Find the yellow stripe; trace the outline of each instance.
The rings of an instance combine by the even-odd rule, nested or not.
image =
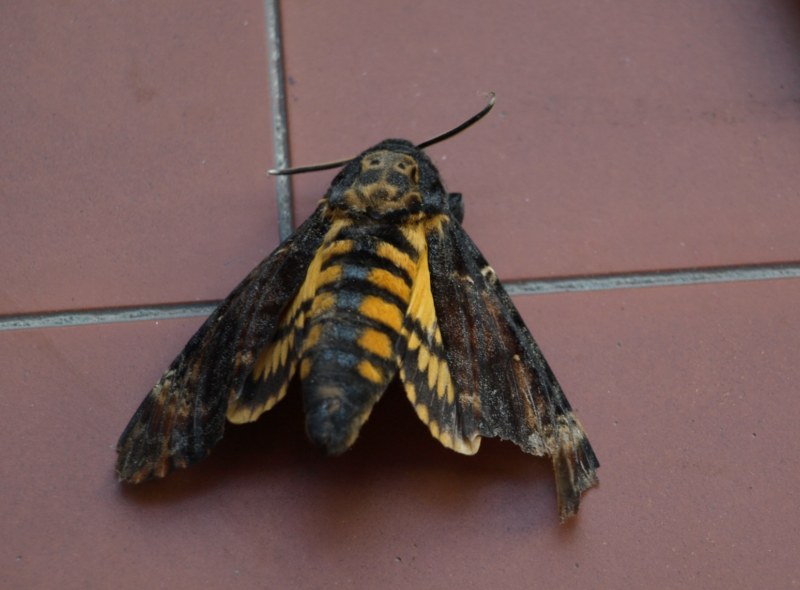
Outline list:
[[[433,391],[435,386],[438,375],[439,369],[439,362],[437,357],[433,354],[431,354],[429,363],[428,368],[428,375],[427,382],[429,390]]]
[[[280,343],[274,343],[270,348],[269,356],[270,358],[270,366],[268,374],[276,374],[280,366],[279,363],[280,359],[279,346]]]
[[[428,364],[430,356],[429,350],[425,346],[421,346],[419,350],[418,357],[417,361],[419,370],[421,373],[426,371]]]
[[[283,366],[286,364],[288,357],[290,340],[289,339],[289,335],[282,340],[280,348],[280,365]]]
[[[368,361],[362,360],[357,367],[359,374],[364,378],[374,383],[379,384],[384,381],[383,373],[374,365]]]
[[[320,272],[318,278],[316,282],[316,288],[318,289],[323,286],[340,279],[342,272],[342,267],[338,265],[327,267],[324,271]]]
[[[428,225],[430,224],[408,223],[402,226],[401,230],[404,236],[414,249],[421,254],[427,251],[427,239],[426,235],[429,230]]]
[[[311,368],[311,362],[308,358],[304,358],[301,362],[300,367],[300,376],[301,380],[307,378],[310,372]]]
[[[323,264],[333,256],[351,251],[353,247],[353,240],[347,240],[333,241],[343,228],[352,223],[346,220],[336,220],[332,224],[325,237],[322,245],[309,264],[304,282],[289,308],[284,314],[285,321],[294,318],[301,306],[315,297],[318,287],[339,277],[342,269],[337,265],[322,271]],[[302,328],[306,318],[302,314],[295,321],[296,327]]]
[[[309,316],[316,316],[332,308],[335,303],[335,295],[331,292],[322,292],[324,293],[317,294],[314,300],[311,308],[309,312]]]
[[[335,256],[352,251],[354,244],[352,240],[337,240],[329,243],[322,248],[321,254],[323,262],[324,262]],[[330,231],[328,235],[332,235]]]
[[[437,382],[437,397],[441,399],[446,396],[448,403],[452,404],[453,400],[453,395],[451,389],[451,384],[449,371],[445,362],[442,362],[440,368],[440,373]]]
[[[438,423],[434,420],[431,420],[431,421],[428,426],[430,431],[433,436],[433,437],[438,439],[440,435],[440,431]]]
[[[398,267],[405,270],[410,277],[415,277],[417,269],[416,265],[409,256],[387,242],[381,242],[378,246],[376,251],[377,255],[390,261]]]
[[[392,293],[407,303],[410,296],[410,287],[402,279],[383,269],[376,268],[370,272],[368,279],[371,283]]]
[[[397,306],[378,297],[371,295],[364,297],[359,307],[360,313],[366,317],[380,322],[388,326],[398,332],[401,330],[403,316],[401,311]]]
[[[272,343],[259,354],[251,371],[252,376],[254,380],[264,380],[269,376],[276,373],[278,369],[286,364],[289,356],[291,334],[287,334],[282,339]]]
[[[236,399],[236,395],[232,393],[229,398],[229,404],[226,413],[226,417],[229,422],[236,424],[241,424],[255,421],[265,412],[271,409],[280,401],[285,397],[288,390],[288,384],[292,377],[296,366],[293,360],[287,370],[286,376],[287,380],[280,387],[276,393],[267,397],[262,404],[253,406],[243,405]]]
[[[361,335],[358,340],[358,344],[364,349],[369,352],[385,359],[391,358],[393,351],[393,346],[391,340],[385,333],[369,328],[367,328]]]
[[[401,379],[404,383],[407,396],[412,405],[416,405],[416,391],[413,383],[409,383],[406,379],[405,372],[401,370]]]
[[[420,346],[421,342],[416,333],[412,332],[408,338],[408,350],[414,350]]]
[[[420,254],[419,266],[415,278],[408,309],[408,315],[413,319],[418,322],[423,329],[427,332],[437,329],[435,307],[431,290],[429,265],[428,262],[427,249]]]
[[[252,370],[252,374],[255,381],[256,380],[261,379],[265,374],[267,370],[267,367],[271,357],[271,348],[273,347],[268,347],[265,351],[260,354]]]
[[[303,354],[312,348],[317,345],[320,339],[322,331],[322,326],[319,324],[314,324],[311,328],[302,343],[301,354]]]

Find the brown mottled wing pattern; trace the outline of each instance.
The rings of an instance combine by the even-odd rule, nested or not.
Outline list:
[[[217,308],[191,339],[144,400],[129,422],[118,442],[117,472],[121,480],[135,483],[154,477],[163,477],[174,468],[186,467],[204,458],[223,435],[229,397],[237,395],[243,388],[259,355],[276,338],[282,311],[291,301],[304,280],[306,268],[322,240],[329,223],[323,216],[323,204],[316,212],[282,245],[254,269]]]
[[[549,366],[508,295],[475,245],[456,220],[451,220],[443,226],[443,232],[430,232],[428,237],[431,289],[451,382],[454,389],[461,437],[466,440],[487,436],[512,441],[528,453],[552,458],[555,473],[560,514],[562,519],[577,513],[582,492],[597,483],[596,469],[599,465],[592,448]]]

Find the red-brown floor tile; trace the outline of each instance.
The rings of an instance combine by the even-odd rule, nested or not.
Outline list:
[[[0,518],[4,550],[0,576],[3,587],[284,587],[427,587],[670,588],[789,587],[798,583],[796,509],[793,495],[800,483],[795,457],[800,453],[795,424],[799,375],[796,302],[800,296],[800,280],[526,297],[517,301],[580,416],[601,459],[600,487],[588,493],[575,523],[558,525],[550,466],[507,445],[488,440],[476,457],[462,457],[441,448],[426,432],[396,387],[382,400],[353,451],[338,459],[321,458],[305,441],[297,391],[255,425],[232,428],[207,462],[157,483],[126,490],[114,481],[114,442],[144,394],[201,320],[190,320],[0,333],[0,352],[7,368],[0,376],[0,410],[7,420],[0,434]]]
[[[3,284],[0,313],[197,300],[223,296],[278,241],[273,184],[263,173],[272,165],[270,112],[262,3],[258,0],[238,0],[226,3],[181,1],[162,4],[76,2],[62,3],[24,2],[4,6],[0,29],[4,45],[0,69],[0,126],[5,150],[0,162],[0,244]]]
[[[497,91],[497,106],[488,119],[462,136],[430,150],[450,189],[463,192],[467,201],[466,226],[503,278],[513,278],[797,260],[800,255],[797,228],[800,210],[797,140],[800,136],[799,11],[792,2],[751,0],[731,6],[723,2],[471,2],[383,3],[366,8],[362,2],[343,0],[323,3],[284,2],[282,7],[289,93],[290,134],[294,164],[310,164],[353,155],[390,135],[420,141],[456,124],[482,107],[485,91]],[[306,216],[333,177],[331,171],[297,178],[298,212]]]

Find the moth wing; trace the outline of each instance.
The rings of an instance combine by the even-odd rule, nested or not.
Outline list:
[[[495,437],[513,442],[529,454],[551,457],[555,473],[559,508],[562,520],[578,511],[581,493],[598,482],[596,471],[599,463],[583,430],[552,371],[507,293],[478,249],[456,220],[451,220],[438,231],[428,233],[430,285],[441,342],[440,356],[446,360],[450,384],[454,391],[454,407],[446,406],[463,440],[478,441],[480,436]],[[428,401],[432,414],[436,414],[440,408]]]
[[[432,435],[446,447],[464,454],[475,454],[480,446],[480,431],[477,413],[472,402],[479,403],[479,398],[469,399],[474,392],[459,388],[453,380],[453,373],[462,370],[463,359],[453,354],[446,354],[446,345],[441,331],[431,283],[432,279],[427,256],[423,254],[420,259],[401,333],[403,346],[398,359],[399,374],[408,398],[421,421],[427,425]]]
[[[308,265],[324,237],[328,224],[321,205],[313,215],[273,253],[261,262],[226,298],[192,337],[137,409],[118,441],[116,470],[121,480],[136,483],[155,477],[164,477],[171,469],[186,467],[204,458],[222,437],[229,399],[236,399],[244,390],[265,395],[264,390],[247,385],[260,354],[269,349],[278,336],[287,336],[281,325],[282,312],[293,299],[304,279]],[[291,376],[291,363],[286,363],[271,375],[287,381]]]

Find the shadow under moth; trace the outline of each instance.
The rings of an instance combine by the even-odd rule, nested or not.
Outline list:
[[[254,421],[284,397],[295,374],[300,379],[308,438],[328,455],[339,455],[351,447],[374,405],[397,374],[418,417],[441,444],[464,455],[477,453],[482,436],[512,441],[528,454],[552,458],[561,520],[577,513],[582,492],[597,483],[597,458],[554,375],[497,276],[461,226],[464,212],[461,194],[446,192],[435,165],[421,149],[460,131],[484,116],[493,106],[493,95],[488,107],[457,128],[417,146],[406,140],[387,139],[348,161],[277,172],[286,173],[343,166],[312,216],[243,280],[201,326],[140,405],[119,439],[117,469],[120,480],[136,483],[186,467],[206,457],[222,437],[226,421],[237,424]]]

